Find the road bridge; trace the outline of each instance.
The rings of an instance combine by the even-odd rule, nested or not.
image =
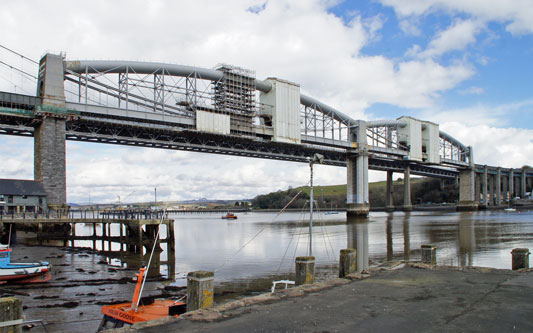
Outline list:
[[[504,186],[506,195],[524,195],[533,178],[533,170],[529,168],[509,169],[474,164],[473,149],[440,130],[438,124],[407,117],[390,120],[367,121],[354,119],[323,103],[300,93],[300,85],[278,78],[256,79],[253,71],[225,64],[209,69],[173,64],[124,61],[68,60],[63,55],[45,54],[39,62],[36,96],[0,92],[0,134],[34,137],[34,178],[42,182],[48,195],[48,203],[55,208],[66,204],[65,140],[191,151],[309,163],[310,159],[317,153],[324,156],[324,164],[347,167],[347,213],[354,215],[367,215],[369,210],[368,187],[368,170],[387,171],[387,204],[392,207],[391,183],[394,172],[404,174],[404,210],[411,210],[410,175],[460,179],[460,208],[475,209],[479,205],[502,203]]]

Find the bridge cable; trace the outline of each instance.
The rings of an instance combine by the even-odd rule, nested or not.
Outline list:
[[[0,60],[0,64],[3,64],[5,66],[11,68],[9,69],[15,70],[21,73],[34,79],[35,80],[37,80],[37,77],[13,66],[6,63]]]
[[[5,46],[0,44],[0,47],[21,57],[22,58],[27,60],[33,63],[38,65],[39,64],[38,62],[23,55]]]
[[[22,86],[17,84],[11,80],[1,75],[0,74],[0,78],[6,81],[14,86],[15,88],[18,87],[24,91],[24,92],[28,94],[33,94],[27,90]]]

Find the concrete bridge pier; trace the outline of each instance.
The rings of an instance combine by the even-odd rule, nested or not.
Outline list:
[[[502,189],[501,202],[504,203],[506,202],[508,197],[509,181],[508,177],[502,176],[501,177],[501,183]]]
[[[496,191],[495,196],[495,205],[501,205],[502,201],[501,195],[502,189],[501,191],[502,186],[501,181],[501,169],[499,166],[497,169],[497,173],[495,181],[495,187]]]
[[[482,197],[481,201],[480,208],[485,208],[489,205],[488,198],[488,167],[489,166],[485,165],[483,174],[481,176]]]
[[[478,206],[480,187],[480,182],[474,170],[475,166],[473,156],[473,151],[472,147],[468,147],[469,151],[469,157],[470,167],[467,169],[461,171],[459,177],[459,201],[457,209],[461,211],[466,211],[477,210]],[[486,197],[484,194],[484,198]]]
[[[347,171],[347,216],[367,216],[369,212],[368,170],[368,150],[366,130],[366,121],[358,121],[358,125],[355,129],[355,133],[352,133],[352,138],[353,146],[355,148],[355,154],[348,156]],[[353,136],[355,134],[355,139]]]
[[[411,165],[407,164],[404,171],[404,202],[402,207],[403,211],[412,211],[413,208],[411,200],[411,194],[410,173],[410,166]]]
[[[495,188],[494,175],[489,174],[488,177],[488,200],[487,205],[493,206],[495,203]]]
[[[511,169],[509,173],[508,180],[509,202],[510,201],[514,198],[514,173],[512,169]]]
[[[460,211],[466,211],[477,210],[479,197],[479,182],[477,182],[477,187],[475,177],[476,179],[475,171],[471,169],[467,169],[460,172],[459,185],[459,202],[457,208]],[[476,191],[477,193],[477,201],[476,198]]]
[[[47,54],[41,59],[37,93],[42,99],[42,105],[34,112],[41,117],[41,122],[36,125],[34,139],[34,178],[42,183],[47,195],[48,206],[53,209],[66,208],[66,151],[65,147],[66,117],[66,109],[63,78],[63,58],[59,55]]]
[[[527,180],[526,173],[527,167],[522,167],[520,181],[520,197],[522,198],[526,198],[527,187],[527,183],[526,178]]]
[[[529,188],[530,191],[533,191],[533,177],[527,177],[526,180],[526,192]]]
[[[474,203],[478,208],[481,201],[481,175],[479,174],[474,172],[475,184],[475,190]]]

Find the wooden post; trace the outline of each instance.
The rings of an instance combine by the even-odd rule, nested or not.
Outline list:
[[[187,311],[194,311],[194,310],[210,308],[213,306],[214,272],[202,271],[196,271],[194,272],[189,272],[187,276]]]
[[[102,222],[102,231],[101,248],[102,246],[101,250],[104,251],[105,251],[105,246],[106,230],[106,223]]]
[[[142,226],[140,222],[139,220],[138,226],[138,230],[137,251],[135,251],[142,254],[143,252],[143,246],[144,248],[143,239],[143,233]]]
[[[170,219],[167,225],[168,229],[168,233],[167,234],[169,247],[171,247],[174,251],[175,246],[175,242],[174,225],[174,221]]]
[[[93,223],[93,249],[96,250],[96,223]]]
[[[123,251],[124,236],[123,229],[123,223],[121,222],[119,222],[119,229],[120,227],[119,235],[120,247],[120,251]]]
[[[0,299],[0,332],[12,332],[19,333],[21,332],[21,328],[20,324],[23,322],[22,315],[22,301],[14,297],[5,297]]]

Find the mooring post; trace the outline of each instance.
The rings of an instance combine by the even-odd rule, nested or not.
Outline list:
[[[92,237],[93,243],[93,249],[96,250],[96,239],[97,235],[96,228],[96,223],[93,223],[93,233]]]
[[[170,246],[174,249],[175,240],[174,227],[174,220],[169,220],[168,224],[167,225],[168,231],[167,235]]]
[[[123,230],[124,226],[122,222],[119,222],[119,237],[120,247],[120,251],[123,251],[124,239],[124,234]]]
[[[436,265],[436,247],[433,245],[421,245],[421,262],[433,265]]]
[[[339,277],[344,277],[356,271],[356,249],[350,248],[346,249],[341,249],[340,251],[339,270]]]
[[[14,297],[5,297],[0,299],[0,332],[11,332],[20,333],[21,331],[21,325],[23,321],[22,316],[22,301]]]
[[[295,278],[296,285],[310,284],[314,283],[315,271],[314,273],[315,257],[313,256],[301,256],[296,258],[295,262],[296,266],[296,280]]]
[[[104,251],[105,251],[105,246],[106,230],[106,224],[104,221],[102,224],[102,233],[101,246],[101,250]]]
[[[142,225],[139,220],[138,222],[138,226],[137,231],[138,235],[137,244],[136,252],[141,253],[143,253],[143,248],[144,244],[143,239],[143,232]]]
[[[205,309],[213,307],[214,273],[207,271],[197,271],[193,272],[189,272],[187,276],[187,311],[192,311],[200,309]]]
[[[512,257],[512,270],[516,270],[525,268],[526,269],[530,268],[529,267],[529,257],[530,253],[528,248],[516,248],[511,251]]]

